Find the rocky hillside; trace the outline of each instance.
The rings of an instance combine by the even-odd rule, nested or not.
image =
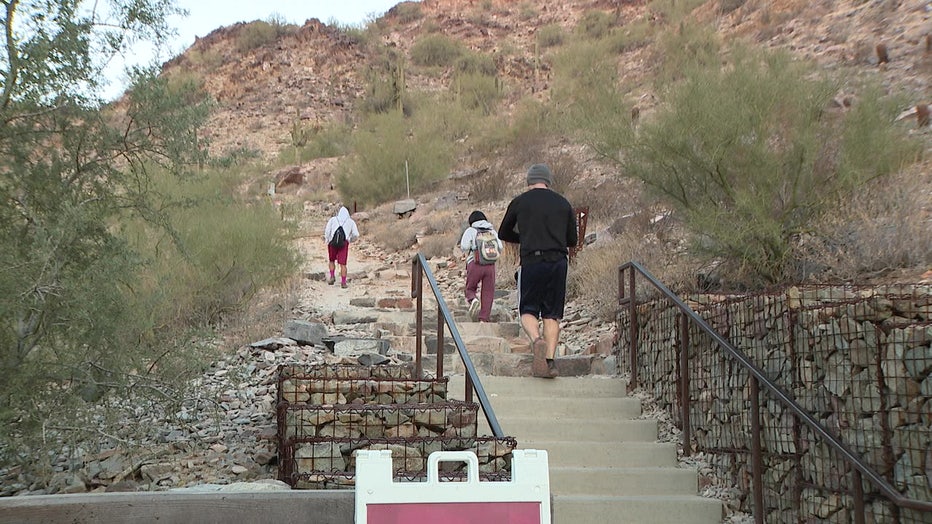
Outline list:
[[[519,3],[508,0],[425,0],[419,3],[420,16],[405,16],[409,2],[399,4],[376,22],[378,44],[366,43],[354,33],[310,18],[300,27],[289,28],[268,44],[245,50],[242,42],[251,24],[218,28],[164,66],[165,74],[195,73],[203,77],[207,91],[220,103],[207,132],[216,154],[245,149],[271,156],[291,143],[289,132],[296,118],[313,125],[346,120],[365,92],[364,73],[379,45],[407,52],[419,37],[437,31],[461,41],[472,49],[493,55],[508,96],[505,108],[529,93],[545,99],[548,89],[546,60],[535,70],[537,30],[555,23],[571,32],[585,12],[595,10],[616,14],[624,25],[646,20],[653,24],[665,23],[653,2],[642,0],[527,0]],[[713,23],[721,33],[792,51],[802,57],[813,59],[826,67],[878,70],[889,84],[909,93],[916,103],[928,102],[932,56],[930,50],[929,1],[848,0],[812,2],[800,0],[709,0],[695,10],[693,16]],[[644,87],[644,92],[631,92],[631,99],[651,100],[643,78],[655,62],[654,51],[649,45],[621,54],[617,66],[627,84]],[[445,79],[426,76],[413,69],[407,76],[409,88],[429,88],[443,83]]]

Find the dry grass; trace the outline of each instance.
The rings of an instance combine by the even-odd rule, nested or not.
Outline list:
[[[418,225],[408,218],[398,218],[389,206],[382,206],[372,213],[367,228],[367,236],[378,246],[385,251],[392,252],[403,251],[416,244]]]
[[[649,209],[650,204],[644,201],[642,196],[643,192],[639,189],[640,182],[629,179],[609,179],[595,185],[579,184],[565,193],[566,198],[576,207],[589,207],[590,215],[590,220],[608,224],[613,224],[634,213],[639,210]]]
[[[299,303],[300,291],[305,284],[302,281],[303,276],[297,275],[277,287],[260,291],[253,299],[249,301],[244,310],[223,318],[222,335],[227,348],[236,348],[281,333],[285,322],[292,318],[292,312]]]
[[[568,286],[569,298],[584,297],[598,317],[606,321],[612,321],[617,310],[618,266],[629,261],[637,261],[672,290],[680,293],[691,291],[695,285],[695,262],[683,253],[678,253],[678,241],[666,237],[658,228],[667,226],[654,225],[631,222],[631,226],[618,236],[586,247],[575,258],[570,270]]]
[[[517,194],[521,189],[517,186],[515,177],[505,175],[500,172],[488,170],[479,175],[471,176],[465,183],[466,190],[468,191],[470,202],[481,205],[482,204],[501,201],[505,195]]]
[[[460,252],[458,247],[460,235],[452,231],[444,234],[436,234],[422,239],[418,245],[418,251],[422,253],[428,259],[435,257],[458,256]]]
[[[929,162],[924,162],[896,175],[877,181],[863,188],[861,192],[838,206],[817,225],[822,235],[802,238],[798,249],[807,269],[800,277],[814,276],[831,279],[862,279],[881,276],[906,268],[928,269],[932,264],[932,202],[932,177],[929,173]],[[820,274],[814,275],[812,269],[821,269]]]

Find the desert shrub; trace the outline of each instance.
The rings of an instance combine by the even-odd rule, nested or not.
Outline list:
[[[415,2],[401,2],[391,9],[387,14],[396,17],[402,24],[409,24],[417,21],[423,18],[423,15],[420,4]]]
[[[695,234],[697,253],[727,261],[730,270],[750,287],[783,281],[793,264],[792,238],[808,229],[829,201],[835,201],[870,179],[887,175],[914,159],[916,145],[891,124],[897,108],[875,90],[868,90],[848,113],[826,112],[838,88],[830,79],[816,77],[805,64],[792,61],[786,54],[737,48],[731,51],[729,67],[692,68],[682,83],[669,90],[669,99],[652,121],[643,123],[620,159],[625,173],[638,178],[673,205],[682,216],[686,226]],[[603,144],[602,152],[618,148]]]
[[[364,73],[366,80],[366,94],[360,104],[360,110],[365,113],[383,113],[399,109],[409,110],[414,101],[407,94],[405,90],[405,65],[403,56],[396,52],[389,50],[375,57]]]
[[[604,41],[583,41],[574,43],[564,48],[553,57],[553,75],[552,90],[554,98],[561,104],[566,104],[581,99],[590,99],[593,92],[601,92],[607,89],[614,89],[617,81],[617,73],[614,67],[605,67],[606,63],[612,58]]]
[[[728,14],[744,5],[747,0],[721,0],[719,7],[721,14]]]
[[[282,36],[289,32],[289,26],[279,19],[271,18],[267,21],[257,20],[243,26],[237,36],[234,46],[238,52],[244,52],[269,45],[276,41]]]
[[[639,20],[639,21],[626,24],[619,30],[607,37],[608,45],[608,49],[612,52],[619,54],[643,47],[649,44],[654,37],[654,28],[649,20]]]
[[[478,151],[499,152],[504,158],[505,166],[521,169],[526,169],[532,164],[540,162],[545,156],[547,142],[550,138],[560,135],[563,130],[559,125],[559,121],[552,106],[528,97],[520,101],[514,117],[509,125],[495,127],[483,137],[477,147]]]
[[[483,134],[487,124],[487,117],[466,107],[466,104],[461,103],[448,93],[441,96],[428,97],[424,96],[419,99],[419,103],[412,116],[412,126],[421,130],[425,133],[433,134],[447,142],[451,143],[464,141],[470,136]]]
[[[188,60],[190,64],[196,68],[211,71],[222,65],[224,58],[222,54],[212,49],[200,50],[202,49],[190,49],[182,55]]]
[[[418,39],[411,48],[410,55],[412,62],[416,65],[426,67],[450,67],[463,53],[463,48],[458,42],[442,34],[428,34]]]
[[[257,150],[249,148],[244,145],[234,149],[226,150],[219,154],[208,159],[207,164],[210,168],[217,169],[228,169],[238,165],[244,165],[261,157],[261,153]]]
[[[664,31],[659,38],[659,49],[655,56],[655,62],[660,64],[659,70],[655,76],[655,84],[659,90],[683,79],[689,71],[695,68],[711,68],[719,66],[722,47],[721,39],[711,28],[705,25],[693,22],[683,22],[674,30]]]
[[[602,65],[613,58],[604,41],[594,42],[587,41],[569,46],[554,57],[553,78],[553,96],[561,108],[560,120],[550,124],[562,127],[578,135],[599,153],[611,157],[617,155],[620,147],[628,141],[633,132],[631,117],[631,103],[627,101],[623,86],[619,85],[614,68],[607,68]]]
[[[549,24],[540,28],[537,33],[537,43],[540,48],[545,48],[558,46],[563,44],[565,36],[563,29],[559,24]]]
[[[470,110],[477,110],[487,115],[495,111],[502,96],[502,88],[498,78],[477,74],[459,74],[455,80],[455,87],[457,98],[463,107]]]
[[[322,128],[314,127],[309,128],[307,141],[302,145],[294,146],[280,151],[275,164],[279,166],[306,162],[320,158],[330,158],[344,155],[349,153],[351,145],[351,135],[352,131],[346,124],[337,124]]]
[[[139,310],[152,312],[157,323],[177,326],[215,323],[221,319],[221,315],[238,309],[261,288],[281,282],[296,269],[296,259],[289,245],[292,233],[287,222],[283,223],[277,209],[270,205],[249,205],[238,200],[236,193],[241,177],[228,171],[223,177],[207,176],[183,184],[160,182],[160,194],[173,199],[182,197],[197,204],[172,208],[167,219],[171,225],[171,236],[157,233],[142,222],[126,229],[129,240],[148,260],[148,270],[135,294]]]
[[[452,146],[441,137],[413,126],[411,122],[398,112],[370,116],[353,136],[353,155],[339,165],[337,177],[337,187],[345,200],[357,200],[366,204],[380,203],[406,194],[409,185],[412,193],[422,190],[448,174],[451,161]]]
[[[340,31],[342,42],[352,44],[363,47],[367,45],[372,40],[370,31],[366,28],[353,25],[337,25]]]
[[[648,5],[648,9],[657,16],[671,24],[677,24],[691,14],[694,9],[706,2],[706,0],[654,0]]]
[[[525,2],[520,5],[520,11],[519,15],[521,19],[527,21],[535,18],[538,16],[538,12],[535,6],[529,3]]]
[[[455,60],[454,68],[457,73],[490,76],[495,76],[498,72],[494,59],[491,55],[474,52],[464,52],[460,57]]]
[[[577,25],[576,30],[577,34],[590,39],[602,39],[610,34],[615,23],[615,17],[608,13],[596,10],[592,10],[584,13]]]

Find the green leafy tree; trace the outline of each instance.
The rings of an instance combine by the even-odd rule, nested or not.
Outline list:
[[[159,40],[169,35],[165,17],[178,12],[168,0],[111,0],[107,2],[6,0],[0,2],[5,41],[0,62],[0,228],[0,424],[8,437],[24,436],[77,399],[97,400],[104,385],[152,371],[156,357],[144,351],[137,332],[125,326],[134,320],[127,307],[136,285],[141,256],[120,235],[121,223],[140,219],[170,230],[166,207],[152,206],[150,170],[163,170],[179,178],[192,177],[203,158],[196,133],[208,110],[207,98],[192,86],[154,77],[151,70],[134,70],[133,83],[126,100],[113,109],[102,105],[99,94],[103,66],[116,54],[141,39]]]

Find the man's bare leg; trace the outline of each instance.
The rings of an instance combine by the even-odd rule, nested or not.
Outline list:
[[[555,356],[555,352],[558,345],[560,332],[560,321],[556,319],[551,319],[543,318],[543,335],[547,343],[547,359],[553,359]]]
[[[547,349],[548,345],[546,341],[541,335],[537,317],[530,314],[523,314],[521,317],[521,323],[524,330],[531,342],[531,349],[533,357],[532,366],[532,375],[539,378],[551,378],[550,369],[546,361]]]
[[[540,330],[537,317],[531,314],[522,314],[520,319],[522,327],[532,343],[540,337]]]

